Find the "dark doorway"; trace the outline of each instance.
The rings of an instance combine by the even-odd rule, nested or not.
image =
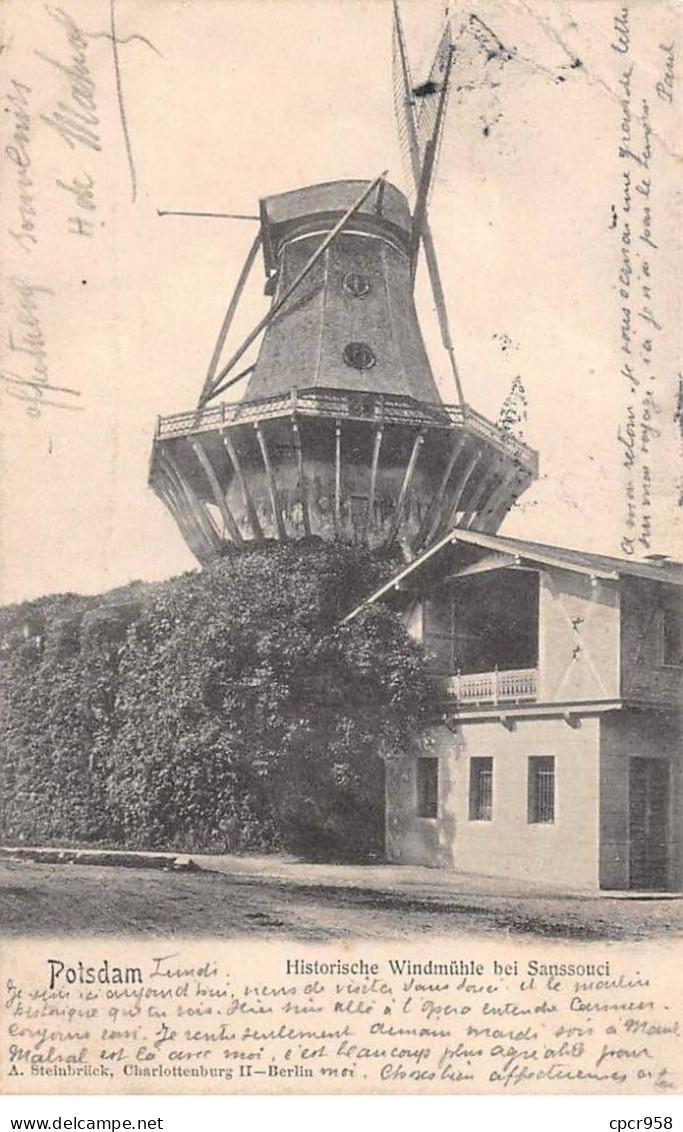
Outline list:
[[[664,890],[667,886],[667,855],[669,796],[669,763],[665,759],[634,757],[630,759],[629,785],[630,865],[630,888],[645,890]]]

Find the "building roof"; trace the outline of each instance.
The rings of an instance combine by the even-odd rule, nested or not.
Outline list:
[[[581,568],[582,572],[603,572],[617,576],[632,575],[657,581],[683,585],[683,563],[672,560],[665,556],[654,556],[650,559],[639,560],[597,554],[590,552],[538,543],[497,535],[494,538],[501,544],[500,549],[508,546],[511,551],[531,560],[543,561],[547,558],[551,559],[553,564],[567,568]],[[478,532],[468,532],[467,535],[478,535]]]
[[[283,241],[309,228],[313,230],[331,228],[354,203],[369,182],[360,180],[342,180],[307,186],[264,198],[260,203],[261,222],[265,264],[268,271],[276,269],[278,253]],[[393,233],[396,239],[407,248],[410,242],[412,222],[408,201],[402,192],[386,180],[382,188],[368,198],[355,215],[354,226],[367,227],[368,231]]]
[[[636,560],[602,555],[579,550],[464,529],[455,528],[396,575],[347,616],[347,623],[366,605],[371,604],[387,593],[398,588],[403,580],[424,570],[426,565],[460,544],[508,555],[513,558],[540,565],[553,566],[603,579],[619,580],[621,576],[633,576],[683,587],[683,563],[657,556],[656,560]]]

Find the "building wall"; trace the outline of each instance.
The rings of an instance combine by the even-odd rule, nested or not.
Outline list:
[[[382,238],[348,230],[340,234],[300,284],[265,331],[254,372],[246,389],[245,400],[252,400],[295,388],[320,387],[410,396],[420,401],[439,404],[440,398],[428,360],[414,304],[409,257],[391,242],[391,233]],[[280,299],[320,245],[322,235],[315,233],[285,244],[279,255],[278,289],[273,301]],[[344,349],[352,342],[362,342],[373,350],[374,362],[368,369],[358,369],[344,362]],[[357,296],[344,285],[348,273],[361,276],[368,290]]]
[[[662,647],[662,611],[666,607],[680,610],[683,597],[682,589],[634,577],[622,578],[622,625],[621,646],[622,698],[666,705],[680,705],[683,700],[683,668],[664,666]]]
[[[413,757],[389,762],[387,769],[387,853],[392,860],[444,867],[477,874],[509,877],[579,888],[597,889],[599,881],[599,718],[583,716],[574,727],[557,717],[518,720],[510,731],[497,720],[453,724],[453,731],[443,725],[430,729]],[[527,780],[529,756],[555,756],[555,821],[551,824],[527,824]],[[477,822],[469,820],[469,758],[482,756],[493,758],[493,820]],[[418,756],[438,758],[440,773],[439,815],[434,820],[416,817],[416,760]]]
[[[615,582],[596,579],[595,584],[589,576],[553,568],[542,570],[539,604],[539,702],[592,701],[617,698],[619,694],[619,650],[620,628],[619,593]]]
[[[683,883],[683,842],[680,819],[683,802],[683,723],[680,713],[670,716],[651,710],[638,711],[626,709],[602,716],[600,728],[600,882],[602,888],[629,888],[629,760],[635,756],[666,759],[671,765],[668,835],[669,873],[668,888],[679,891]]]

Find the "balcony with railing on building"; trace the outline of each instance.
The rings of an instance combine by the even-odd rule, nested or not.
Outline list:
[[[536,701],[538,694],[539,623],[539,579],[537,571],[521,570],[477,574],[445,579],[442,585],[425,600],[423,608],[423,641],[433,676],[435,694],[438,700],[465,708]]]

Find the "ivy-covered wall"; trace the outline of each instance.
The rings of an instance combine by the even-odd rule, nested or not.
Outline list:
[[[279,545],[229,556],[207,570],[154,585],[135,584],[99,597],[54,596],[0,610],[0,839],[4,844],[80,845],[211,852],[288,851],[329,858],[382,854],[384,821],[383,759],[401,752],[419,727],[428,683],[421,651],[408,637],[398,617],[383,606],[371,607],[344,629],[337,626],[343,614],[390,575],[396,564],[358,549],[313,542]]]

